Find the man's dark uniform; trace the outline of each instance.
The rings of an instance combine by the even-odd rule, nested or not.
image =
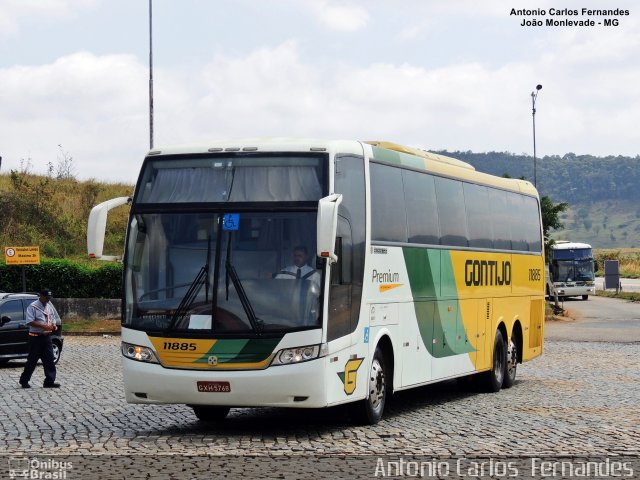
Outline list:
[[[50,298],[52,293],[48,290],[44,290],[40,292],[41,298],[31,303],[26,310],[26,322],[29,327],[28,352],[28,358],[23,372],[20,378],[20,385],[24,388],[28,388],[31,377],[36,367],[38,360],[41,359],[43,364],[45,376],[44,387],[57,387],[60,385],[55,383],[56,375],[56,370],[54,359],[53,347],[51,337],[52,332],[32,322],[38,322],[47,324],[51,327],[55,322],[52,309],[48,301],[44,303],[41,300],[42,296]]]

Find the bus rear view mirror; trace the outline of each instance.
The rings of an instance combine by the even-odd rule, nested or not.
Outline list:
[[[337,262],[338,258],[335,253],[335,244],[337,228],[338,208],[342,200],[342,194],[333,194],[319,200],[317,216],[317,256],[323,258],[327,258],[331,264]]]
[[[103,255],[103,251],[106,227],[107,218],[109,210],[131,202],[131,197],[119,197],[104,202],[94,206],[89,215],[87,234],[87,246],[89,258],[93,259],[117,261],[122,258],[119,256],[107,256]]]

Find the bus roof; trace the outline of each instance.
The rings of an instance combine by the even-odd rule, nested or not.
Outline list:
[[[561,250],[586,249],[592,249],[591,245],[585,243],[581,243],[565,241],[559,241],[551,246],[552,249]]]
[[[373,158],[380,161],[451,177],[472,182],[479,183],[538,197],[537,191],[531,183],[525,180],[500,177],[477,171],[472,165],[454,158],[404,146],[389,142],[375,141],[367,141],[373,150]]]
[[[268,138],[256,137],[254,138],[214,140],[206,143],[158,147],[150,151],[148,155],[166,155],[229,152],[251,152],[260,151],[269,152],[288,151],[301,152],[318,151],[351,153],[363,155],[363,146],[359,141],[339,140],[331,140],[304,138],[276,137]]]
[[[253,152],[260,151],[267,152],[290,151],[305,152],[350,153],[362,155],[364,146],[372,149],[374,159],[393,164],[493,186],[538,197],[537,191],[531,183],[525,180],[499,177],[476,171],[472,165],[454,158],[425,151],[390,142],[382,141],[325,140],[319,139],[281,137],[265,138],[256,137],[232,140],[220,140],[199,144],[153,148],[147,156],[210,153],[235,152]]]
[[[476,169],[470,164],[454,158],[421,150],[390,142],[376,141],[366,141],[365,143],[381,148],[385,148],[386,149],[420,157],[429,160],[441,162],[446,164],[458,166],[462,168],[466,168],[472,170]]]

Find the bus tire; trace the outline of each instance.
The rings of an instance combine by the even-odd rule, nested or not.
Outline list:
[[[227,416],[230,410],[230,407],[218,406],[197,406],[192,406],[194,413],[198,419],[203,422],[216,422],[224,420]]]
[[[509,346],[507,350],[506,359],[506,363],[504,379],[502,386],[502,388],[509,388],[513,386],[515,382],[518,359],[517,345],[512,334],[512,337],[509,342]]]
[[[588,300],[588,295],[582,295],[582,300],[584,301]]]
[[[497,392],[502,388],[506,374],[507,352],[507,348],[506,343],[500,330],[497,330],[494,341],[493,358],[492,369],[484,373],[483,385],[488,392]]]
[[[385,405],[388,388],[387,387],[386,362],[381,349],[377,347],[371,363],[369,374],[367,380],[367,388],[368,386],[367,398],[349,405],[349,414],[354,422],[361,425],[373,425],[379,422],[382,417]]]

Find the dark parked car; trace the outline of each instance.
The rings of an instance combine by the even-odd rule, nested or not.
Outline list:
[[[32,302],[38,299],[38,295],[25,293],[3,293],[0,293],[0,364],[12,359],[25,358],[28,356],[28,327],[25,322],[26,309]],[[54,318],[57,326],[55,331],[51,333],[54,353],[54,362],[58,363],[63,345],[62,327],[60,317],[52,304],[50,304],[53,310]]]

